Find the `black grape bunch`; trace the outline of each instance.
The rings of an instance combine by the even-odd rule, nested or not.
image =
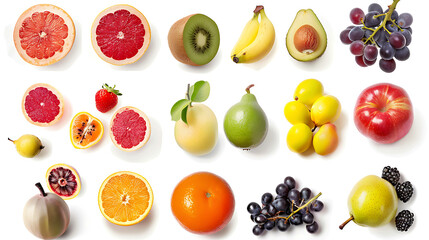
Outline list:
[[[354,25],[348,27],[340,33],[340,38],[341,42],[350,46],[350,51],[355,57],[356,62],[359,66],[364,67],[370,66],[374,64],[380,55],[379,66],[384,72],[391,73],[396,69],[396,63],[395,59],[399,61],[406,61],[410,56],[410,52],[409,48],[412,38],[412,32],[411,25],[413,21],[413,16],[409,13],[403,13],[399,14],[395,9],[397,4],[400,0],[394,0],[392,4],[385,10],[377,3],[370,4],[368,8],[368,13],[365,14],[363,10],[359,8],[353,8],[350,13],[350,20]]]

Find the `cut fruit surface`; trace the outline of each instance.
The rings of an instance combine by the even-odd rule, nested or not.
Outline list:
[[[210,62],[217,54],[220,42],[220,33],[217,24],[212,19],[205,15],[201,14],[194,14],[183,18],[174,23],[170,29],[168,35],[168,39],[169,47],[173,56],[179,61],[185,64],[196,66],[204,65]]]
[[[40,126],[50,126],[60,120],[63,114],[63,110],[64,104],[62,95],[53,87],[47,84],[40,83],[32,85],[28,88],[23,97],[22,104],[22,110],[25,117],[29,122],[35,125]]]
[[[80,112],[74,116],[71,122],[70,129],[70,135],[71,141],[74,147],[80,149],[85,149],[90,147],[98,143],[102,136],[104,132],[104,128],[101,121],[96,118],[90,114],[86,112]]]
[[[81,187],[81,183],[80,178],[76,170],[72,167],[68,165],[64,164],[55,164],[48,169],[46,175],[47,185],[49,190],[59,196],[65,200],[69,200],[75,197],[79,194]]]
[[[120,171],[111,175],[105,179],[100,188],[98,196],[98,204],[101,212],[107,220],[115,224],[125,226],[136,224],[143,220],[149,213],[153,204],[153,194],[152,189],[148,181],[143,177],[137,173],[126,171]]]
[[[74,24],[70,16],[62,9],[56,6],[49,4],[39,4],[27,9],[18,19],[15,26],[13,35],[15,46],[20,56],[28,63],[39,66],[43,66],[52,64],[60,60],[66,56],[72,47],[75,39],[75,29]]]
[[[148,118],[145,113],[140,110],[136,108],[127,106],[128,107],[123,107],[117,110],[113,116],[109,127],[111,140],[119,149],[126,151],[132,151],[136,150],[140,148],[147,143],[150,137],[151,131],[151,127],[150,122]]]
[[[100,13],[96,18],[92,26],[91,35],[92,45],[98,56],[107,62],[116,65],[122,65],[134,63],[141,58],[149,46],[151,39],[151,33],[149,24],[144,15],[135,8],[129,5],[121,4],[109,7]]]

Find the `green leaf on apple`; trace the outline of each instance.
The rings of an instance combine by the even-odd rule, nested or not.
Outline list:
[[[178,121],[181,117],[183,109],[187,108],[187,107],[191,102],[190,100],[186,99],[181,99],[175,103],[171,109],[170,113],[171,115],[171,119],[174,121]]]
[[[210,92],[210,86],[208,82],[206,81],[199,81],[194,84],[194,85],[190,87],[189,93],[190,99],[193,102],[203,102],[208,99]]]

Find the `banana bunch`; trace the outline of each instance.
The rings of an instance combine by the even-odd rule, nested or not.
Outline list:
[[[231,59],[236,63],[250,63],[255,62],[261,59],[269,53],[275,41],[275,33],[274,26],[265,14],[264,7],[260,5],[254,10],[254,14],[252,18],[246,25],[242,32],[240,37],[238,41],[234,47],[231,54]],[[260,14],[261,16],[261,22],[258,21]]]

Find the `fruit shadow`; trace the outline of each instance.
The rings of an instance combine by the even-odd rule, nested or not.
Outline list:
[[[193,74],[198,73],[208,73],[216,69],[220,64],[222,60],[222,53],[220,49],[219,50],[216,56],[208,63],[204,65],[198,66],[193,66],[185,64],[179,62],[176,64],[180,64],[180,69]]]
[[[263,58],[256,62],[248,64],[243,64],[247,67],[251,68],[255,70],[260,70],[262,69],[272,61],[275,57],[277,49],[279,49],[277,45],[278,44],[274,44],[273,47],[269,53]]]
[[[236,221],[233,215],[233,217],[229,223],[221,230],[217,232],[206,236],[209,239],[223,239],[228,237],[226,236],[230,236],[230,235],[234,229],[237,223],[236,224]]]
[[[158,210],[155,208],[153,206],[146,218],[144,219],[140,222],[134,225],[128,226],[122,226],[114,224],[106,220],[104,222],[108,229],[118,234],[117,236],[127,236],[129,237],[130,235],[141,236],[149,237],[151,235],[150,233],[154,228],[155,221],[154,220],[154,216]]]
[[[159,155],[161,151],[162,139],[162,129],[160,123],[155,119],[151,117],[150,123],[151,121],[151,135],[147,143],[142,148],[132,152],[126,152],[119,149],[116,146],[112,145],[111,150],[112,154],[117,157],[130,162],[135,162],[148,161],[155,158]]]
[[[243,151],[250,154],[259,159],[265,159],[265,158],[261,156],[267,156],[274,153],[278,147],[279,143],[278,139],[279,139],[279,132],[277,127],[271,121],[269,122],[268,131],[266,137],[262,144],[254,149],[247,151]]]
[[[139,60],[134,63],[121,66],[116,66],[109,64],[113,68],[116,70],[137,71],[147,69],[152,65],[158,54],[161,47],[162,42],[159,36],[159,34],[157,28],[153,26],[151,26],[151,40],[148,48],[144,54]]]
[[[63,71],[69,69],[76,61],[79,57],[82,57],[82,35],[80,29],[81,29],[80,24],[75,22],[75,28],[76,30],[75,35],[75,39],[72,47],[67,55],[62,59],[55,63],[51,65],[40,67],[37,68],[40,69],[44,71]]]

